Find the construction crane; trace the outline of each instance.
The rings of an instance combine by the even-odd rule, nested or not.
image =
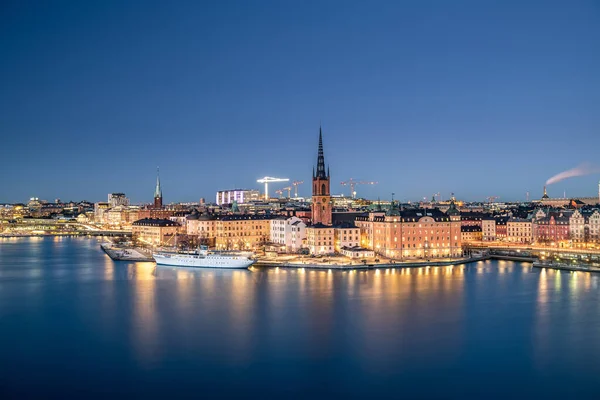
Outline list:
[[[268,189],[268,185],[269,183],[280,182],[287,182],[290,180],[287,178],[279,178],[269,177],[267,176],[265,177],[257,180],[258,183],[264,183],[265,187],[265,200],[267,201],[269,200]]]
[[[351,178],[347,181],[345,181],[341,182],[341,185],[345,185],[343,186],[349,185],[351,190],[351,196],[353,199],[356,198],[356,191],[355,189],[356,185],[373,185],[378,183],[379,182],[371,181],[356,181],[352,178]]]
[[[280,198],[282,198],[283,194],[283,190],[281,189],[277,190],[274,192],[279,195]]]
[[[287,190],[288,192],[288,198],[291,198],[291,192],[292,188],[293,187],[290,186],[282,188],[282,190]]]
[[[298,187],[299,185],[304,183],[304,181],[294,181],[292,184],[294,187],[295,198],[298,198]]]

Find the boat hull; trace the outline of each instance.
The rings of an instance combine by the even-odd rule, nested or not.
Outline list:
[[[154,259],[158,265],[185,267],[200,268],[235,269],[246,269],[250,266],[255,263],[255,260],[248,259],[247,257],[233,257],[229,256],[225,257],[219,256],[199,257],[175,255],[153,254]]]

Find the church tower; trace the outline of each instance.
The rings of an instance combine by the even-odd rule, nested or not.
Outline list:
[[[162,193],[160,184],[159,171],[158,166],[157,169],[157,178],[155,191],[154,196],[154,203],[153,208],[158,209],[162,208],[163,204],[162,200]]]
[[[321,128],[320,127],[319,138],[317,166],[316,173],[313,168],[312,191],[312,204],[311,208],[312,214],[312,223],[315,224],[320,223],[326,225],[332,225],[332,210],[330,188],[330,180],[329,169],[325,172],[325,166]]]

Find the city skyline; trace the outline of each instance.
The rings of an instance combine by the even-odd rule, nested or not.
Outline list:
[[[462,199],[484,201],[487,196],[499,196],[500,201],[525,200],[527,190],[532,200],[541,197],[544,183],[553,175],[597,159],[600,93],[599,8],[595,3],[565,2],[482,4],[464,1],[454,6],[435,1],[436,6],[381,3],[378,9],[347,1],[344,7],[331,3],[240,5],[233,11],[225,5],[190,3],[168,8],[154,2],[144,7],[118,3],[45,5],[10,3],[0,17],[0,48],[7,57],[1,66],[0,129],[3,133],[0,160],[1,203],[23,202],[30,198],[100,201],[110,192],[124,192],[135,203],[151,203],[159,164],[165,203],[213,199],[215,191],[238,187],[262,189],[255,179],[268,175],[305,181],[298,193],[309,196],[310,162],[315,165],[315,135],[321,121],[328,162],[332,167],[331,193],[349,195],[349,187],[339,185],[350,178],[377,181],[378,185],[357,187],[359,197],[390,199],[392,191],[400,201],[428,198],[439,191],[445,199],[453,192]],[[550,197],[597,196],[598,174],[566,180],[547,187]]]

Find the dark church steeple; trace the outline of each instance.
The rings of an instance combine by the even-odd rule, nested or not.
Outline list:
[[[324,152],[323,147],[322,134],[322,130],[320,126],[319,138],[318,153],[317,164],[317,168],[316,175],[314,175],[314,178],[319,178],[323,179],[327,177],[325,170]]]

